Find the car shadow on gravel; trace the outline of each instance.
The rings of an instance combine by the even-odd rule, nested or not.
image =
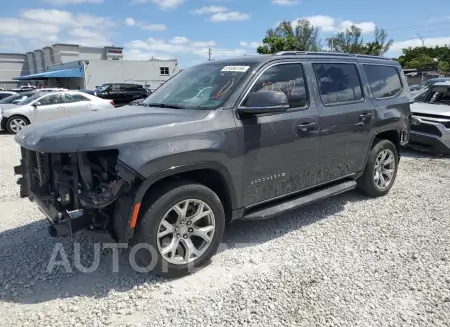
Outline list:
[[[94,261],[94,244],[100,245],[96,238],[82,232],[74,235],[73,239],[67,238],[51,238],[47,232],[47,223],[44,219],[0,233],[0,301],[28,304],[33,303],[41,303],[57,299],[84,296],[96,298],[104,298],[113,292],[121,293],[137,288],[166,290],[170,292],[170,280],[143,273],[139,273],[133,270],[126,252],[118,255],[118,271],[113,271],[113,249],[100,249],[98,268],[91,272],[83,272],[76,268],[76,246],[80,247],[79,263],[84,267],[90,267]],[[219,252],[242,247],[249,247],[276,239],[292,231],[321,221],[344,210],[346,203],[367,199],[355,192],[349,192],[272,219],[261,221],[242,221],[231,224],[225,234]],[[58,253],[55,260],[62,264],[54,266],[49,272],[49,263],[53,253]],[[64,256],[66,256],[68,265],[64,266]]]
[[[406,148],[401,150],[400,155],[403,157],[418,159],[416,158],[436,159],[446,159],[450,158],[450,155],[436,154],[426,150],[419,150],[408,148]]]
[[[249,247],[267,242],[287,234],[292,231],[301,229],[311,224],[320,223],[324,221],[331,216],[338,214],[344,210],[347,203],[361,201],[368,198],[355,191],[351,191],[340,195],[323,200],[318,202],[276,217],[264,220],[248,221],[243,220],[230,224],[225,234],[221,250],[226,250],[232,248],[236,248]]]

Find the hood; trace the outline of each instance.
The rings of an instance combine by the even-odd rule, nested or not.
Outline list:
[[[1,111],[5,110],[14,109],[18,108],[20,105],[14,104],[0,104],[0,109]]]
[[[209,110],[192,110],[159,108],[136,106],[124,106],[119,108],[104,110],[55,119],[40,123],[27,126],[15,136],[15,141],[24,147],[35,151],[59,153],[64,152],[90,151],[117,148],[119,151],[121,147],[163,138],[180,136],[183,132],[182,125],[202,120],[208,115]]]
[[[416,102],[410,105],[410,107],[413,114],[427,114],[445,116],[449,116],[450,118],[450,105],[440,104],[433,104],[420,102]]]

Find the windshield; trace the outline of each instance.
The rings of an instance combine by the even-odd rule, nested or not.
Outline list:
[[[173,77],[160,86],[156,91],[146,98],[142,105],[147,106],[155,106],[184,109],[217,109],[223,105],[240,83],[242,83],[251,72],[256,64],[256,62],[234,63],[229,65],[225,63],[211,63],[194,66],[184,70]]]
[[[8,97],[0,101],[0,104],[19,104],[26,99],[31,96],[35,94],[36,93],[18,93],[20,94],[15,94]]]
[[[36,100],[37,99],[41,98],[44,95],[42,94],[36,93],[36,94],[20,102],[21,105],[27,105]]]
[[[110,84],[104,84],[102,85],[98,87],[97,87],[95,91],[98,92],[102,92],[109,88],[112,85]]]

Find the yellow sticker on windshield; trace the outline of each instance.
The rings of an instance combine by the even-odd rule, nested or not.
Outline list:
[[[245,72],[251,67],[249,66],[226,66],[220,71],[225,72]]]

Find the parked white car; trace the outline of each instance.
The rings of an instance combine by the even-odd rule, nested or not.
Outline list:
[[[93,111],[115,109],[113,101],[99,98],[94,96],[76,91],[65,91],[67,92],[37,93],[17,105],[11,104],[0,105],[0,130],[6,130],[10,133],[15,134],[29,124],[78,114]]]
[[[35,92],[42,93],[56,92],[61,91],[68,91],[68,89],[62,88],[44,88],[42,89],[36,89]]]
[[[8,91],[0,91],[0,100],[2,100],[12,95],[16,94],[16,92]]]

